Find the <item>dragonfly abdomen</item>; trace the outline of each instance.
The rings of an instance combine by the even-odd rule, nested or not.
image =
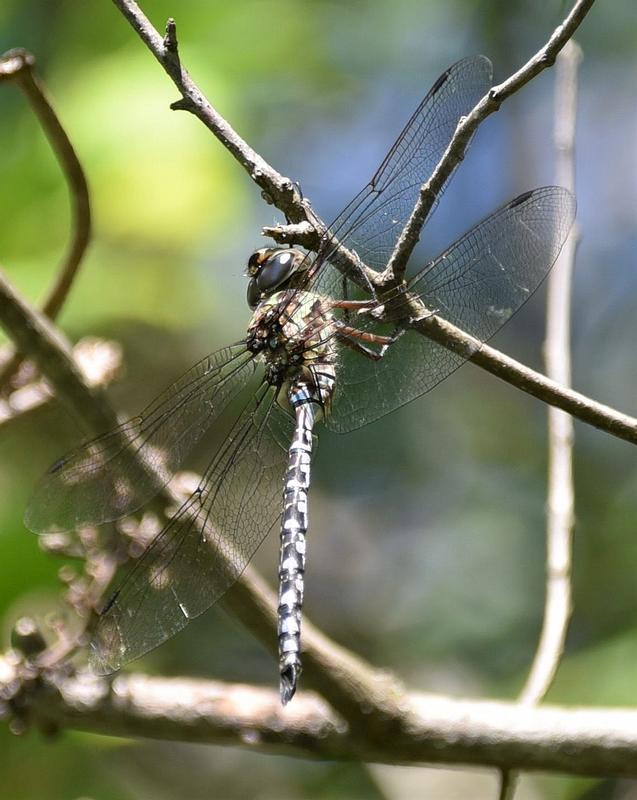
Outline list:
[[[318,364],[304,370],[305,375],[292,382],[287,396],[295,414],[295,427],[293,439],[289,448],[288,468],[285,477],[280,542],[278,628],[280,683],[281,700],[285,704],[293,697],[301,670],[301,619],[304,591],[304,580],[306,545],[306,536],[308,525],[308,492],[310,484],[311,459],[313,442],[313,426],[319,415],[326,412],[334,388],[335,376],[334,367],[329,364]]]

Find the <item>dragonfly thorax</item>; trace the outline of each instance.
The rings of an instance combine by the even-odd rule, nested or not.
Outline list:
[[[288,290],[268,296],[259,304],[249,324],[247,340],[248,346],[252,351],[261,355],[266,364],[267,378],[270,383],[280,385],[292,379],[307,367],[317,364],[333,364],[336,358],[333,317],[327,303],[321,297],[309,292]]]

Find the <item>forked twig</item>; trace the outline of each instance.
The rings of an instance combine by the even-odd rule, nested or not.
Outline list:
[[[298,242],[297,234],[306,247],[317,246],[319,234],[327,228],[307,202],[301,199],[294,183],[281,175],[251,148],[214,109],[179,61],[174,46],[169,47],[133,0],[112,0],[174,82],[182,97],[178,106],[194,113],[241,164],[269,199],[295,226],[278,228],[278,237],[290,243]],[[518,388],[550,404],[555,405],[585,422],[625,440],[637,443],[637,420],[565,388],[466,334],[458,328],[436,316],[420,319],[414,329],[452,350]],[[459,125],[453,140],[421,194],[422,209],[427,213],[426,199],[439,190],[462,156],[468,141],[480,122],[554,60],[556,55],[581,22],[592,5],[593,0],[577,0],[565,20],[553,33],[545,46],[520,70],[490,92]],[[394,252],[402,252],[402,236]],[[416,223],[410,220],[406,227],[415,230]],[[415,309],[412,318],[424,317]],[[381,283],[387,279],[376,275],[377,282]],[[314,231],[313,235],[305,223],[309,223]]]
[[[574,34],[593,4],[594,0],[577,0],[566,18],[555,30],[545,45],[521,68],[502,83],[494,87],[485,95],[468,115],[461,120],[447,149],[428,181],[421,187],[419,199],[399,239],[385,271],[386,280],[394,282],[402,280],[409,259],[419,239],[421,229],[447,180],[464,156],[472,137],[481,123],[491,114],[499,109],[502,103],[518,91],[542,71],[553,64],[557,55]]]
[[[172,109],[189,111],[199,118],[248,173],[253,181],[260,187],[266,198],[284,213],[290,222],[299,222],[307,220],[307,209],[295,184],[288,178],[282,176],[242,139],[239,135],[208,101],[180,62],[177,51],[176,25],[173,19],[169,19],[165,38],[160,35],[134,0],[112,0],[173,81],[182,98],[171,105]]]

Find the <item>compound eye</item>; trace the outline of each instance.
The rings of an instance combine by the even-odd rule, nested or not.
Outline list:
[[[248,306],[252,309],[256,308],[259,302],[261,293],[257,285],[256,278],[249,281],[247,289],[247,300]]]
[[[288,250],[275,253],[266,260],[256,278],[257,284],[261,292],[270,292],[279,286],[289,278],[294,271],[295,267],[295,260],[293,251]]]
[[[265,259],[267,250],[263,248],[252,253],[248,261],[246,273],[247,275],[252,276],[256,275],[259,271]]]

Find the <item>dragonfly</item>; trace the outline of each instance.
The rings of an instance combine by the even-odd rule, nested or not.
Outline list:
[[[239,577],[264,539],[277,525],[280,532],[278,611],[278,644],[281,703],[287,704],[295,693],[301,671],[301,631],[311,462],[317,422],[342,433],[362,427],[427,392],[459,367],[467,358],[421,334],[415,322],[433,314],[485,342],[525,303],[555,263],[575,216],[575,198],[560,186],[547,186],[526,192],[494,212],[431,261],[379,297],[370,278],[384,270],[422,188],[443,155],[459,122],[491,87],[492,65],[485,56],[472,56],[452,65],[433,84],[369,183],[324,232],[314,256],[296,247],[264,247],[249,257],[247,300],[252,313],[244,339],[204,357],[136,416],[57,461],[42,478],[26,511],[25,524],[38,533],[67,530],[114,521],[139,510],[165,487],[197,443],[228,412],[232,417],[231,429],[213,449],[210,461],[196,488],[120,580],[100,614],[91,645],[90,663],[99,674],[108,674],[159,645],[217,602]],[[343,269],[342,252],[351,254],[359,269]],[[405,297],[423,311],[405,317]]]

